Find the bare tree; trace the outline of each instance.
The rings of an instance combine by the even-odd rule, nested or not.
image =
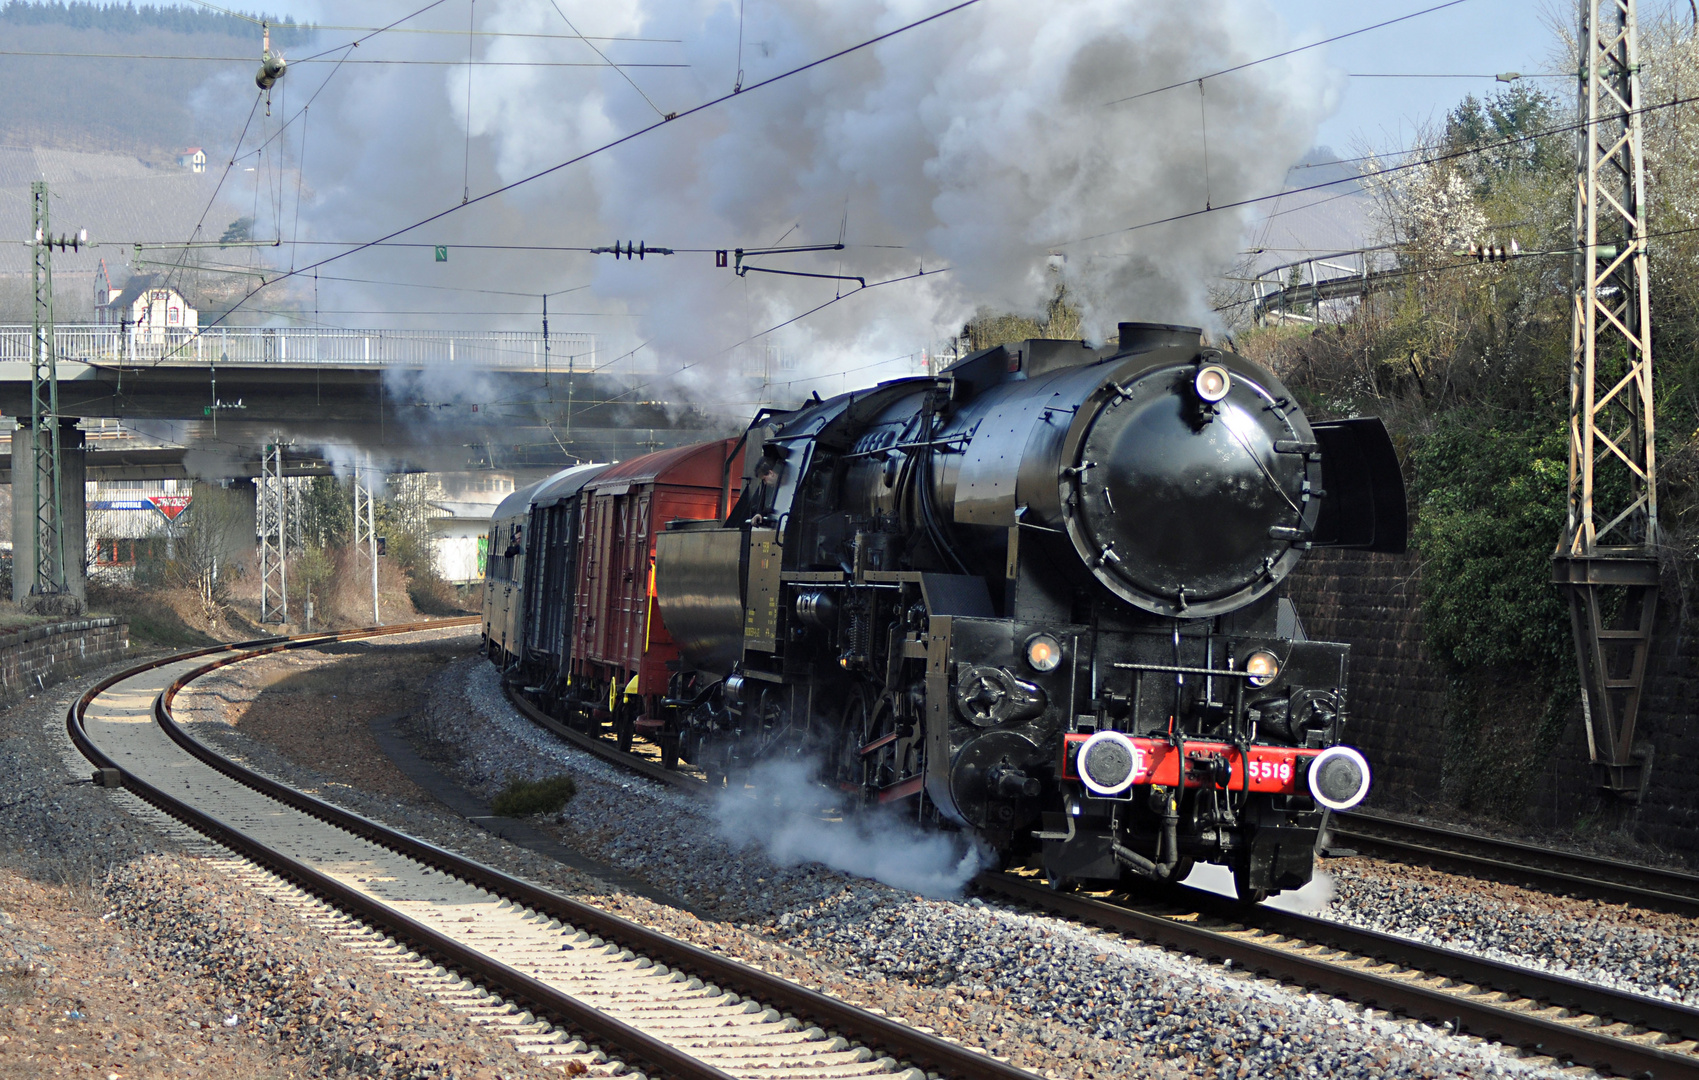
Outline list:
[[[230,560],[231,549],[242,542],[252,543],[252,536],[242,537],[241,532],[252,533],[249,513],[241,498],[227,488],[197,484],[190,507],[173,522],[169,554],[165,563],[165,577],[171,585],[194,590],[209,626],[216,627],[230,598],[231,586],[242,570]]]

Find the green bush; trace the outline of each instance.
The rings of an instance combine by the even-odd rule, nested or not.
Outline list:
[[[1579,697],[1566,602],[1551,580],[1551,558],[1566,519],[1567,445],[1561,424],[1529,417],[1474,424],[1455,416],[1418,441],[1412,453],[1418,514],[1413,537],[1420,553],[1424,635],[1430,655],[1449,672],[1451,695],[1442,776],[1446,797],[1462,808],[1512,819],[1521,816],[1537,775],[1545,766]]]
[[[510,780],[506,788],[492,801],[492,811],[499,816],[518,818],[539,814],[558,813],[576,793],[575,783],[570,776],[562,775],[540,781]]]
[[[1564,527],[1567,480],[1567,445],[1563,427],[1534,419],[1515,425],[1476,426],[1452,420],[1417,442],[1413,456],[1417,519],[1413,537],[1421,556],[1424,632],[1432,655],[1454,671],[1485,667],[1516,667],[1549,675],[1574,661],[1566,606],[1551,578],[1551,557]]]

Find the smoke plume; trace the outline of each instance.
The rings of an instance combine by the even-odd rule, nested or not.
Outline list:
[[[762,763],[747,778],[754,795],[738,788],[726,788],[714,801],[713,814],[722,836],[738,846],[757,845],[781,867],[815,862],[853,875],[872,878],[901,889],[933,897],[954,896],[981,867],[979,851],[958,836],[925,831],[880,809],[837,817],[831,813],[835,799],[813,779],[819,773],[812,764],[788,761]]]
[[[820,0],[639,0],[622,6],[487,0],[475,7],[478,29],[532,35],[479,38],[477,59],[505,64],[601,62],[596,51],[568,33],[647,39],[595,43],[613,62],[687,67],[475,66],[438,68],[376,65],[339,70],[310,111],[298,227],[286,188],[276,201],[277,233],[319,240],[368,239],[549,167],[743,85],[736,97],[400,238],[449,248],[447,264],[434,263],[429,249],[381,248],[340,262],[313,285],[312,303],[323,312],[410,311],[408,325],[538,327],[542,293],[585,286],[550,301],[552,329],[598,333],[604,358],[623,355],[664,372],[687,368],[703,401],[751,362],[795,369],[797,378],[854,368],[872,379],[906,373],[884,365],[940,343],[979,307],[1038,313],[1060,283],[1085,307],[1087,332],[1101,339],[1122,319],[1210,323],[1207,287],[1243,243],[1247,211],[1218,212],[1130,232],[1128,227],[1278,190],[1337,93],[1314,52],[1196,83],[1198,77],[1290,46],[1279,20],[1262,0],[1201,0],[1176,6],[1097,0],[1060,5],[985,2],[770,86],[761,81],[942,8],[904,0],[848,5]],[[712,250],[838,242],[844,251],[746,257],[752,267],[883,281],[927,271],[949,271],[880,286],[716,268]],[[360,57],[467,55],[465,37],[389,34],[361,46]],[[467,245],[608,246],[621,240],[680,250],[638,261],[584,253],[477,249]],[[332,276],[483,288],[488,294],[439,293],[328,279]],[[444,8],[411,25],[465,31],[464,13]],[[327,68],[291,69],[302,97]],[[1190,79],[1189,86],[1115,104],[1114,100]],[[322,321],[369,325],[372,316],[321,314]],[[847,297],[777,331],[769,329],[842,295]]]

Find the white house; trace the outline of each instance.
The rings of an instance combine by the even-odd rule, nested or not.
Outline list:
[[[203,149],[198,147],[191,147],[180,151],[177,160],[179,166],[189,169],[195,173],[201,173],[205,171],[207,161],[207,157]]]
[[[447,582],[462,584],[482,580],[488,534],[495,507],[516,487],[512,474],[480,472],[473,473],[438,474],[433,477],[442,497],[433,499],[429,524],[438,572]]]
[[[191,333],[198,328],[198,312],[177,289],[152,275],[137,275],[131,277],[121,290],[108,289],[106,298],[102,303],[97,296],[96,321],[101,324],[133,327],[137,339],[158,342],[178,334]]]

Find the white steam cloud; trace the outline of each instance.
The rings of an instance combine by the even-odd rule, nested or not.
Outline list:
[[[748,781],[754,794],[731,787],[715,798],[712,812],[720,833],[737,846],[757,845],[780,867],[816,863],[854,875],[871,878],[900,889],[933,897],[956,896],[983,864],[977,849],[957,835],[924,831],[884,810],[871,810],[838,818],[830,815],[835,799],[813,779],[818,770],[812,764],[786,761],[764,763],[751,770]]]
[[[1060,277],[1086,306],[1088,333],[1104,338],[1121,319],[1209,323],[1208,285],[1243,244],[1248,210],[1213,213],[1134,232],[1129,226],[1277,191],[1338,94],[1317,53],[1305,53],[1135,101],[1108,102],[1257,58],[1293,44],[1263,0],[1199,0],[1179,5],[1093,0],[1057,5],[990,0],[779,83],[755,89],[403,237],[451,247],[446,267],[424,250],[384,248],[335,264],[312,297],[324,311],[424,310],[411,324],[537,327],[538,293],[585,284],[587,289],[550,301],[552,329],[600,334],[605,357],[632,350],[664,372],[690,365],[703,392],[742,358],[772,346],[800,360],[799,376],[881,363],[945,340],[980,306],[1038,313]],[[323,240],[362,240],[457,205],[462,196],[516,181],[732,89],[741,69],[745,88],[940,9],[941,3],[895,0],[849,5],[823,0],[647,0],[595,6],[561,0],[560,7],[586,35],[677,39],[677,43],[599,41],[616,62],[689,66],[587,68],[476,66],[468,101],[466,68],[348,66],[312,108],[298,236]],[[835,242],[843,232],[846,251],[748,258],[753,266],[880,280],[949,267],[949,273],[881,286],[767,335],[765,330],[857,287],[855,283],[718,270],[707,251],[629,261],[585,254],[478,250],[470,244],[598,245],[633,239],[684,250]],[[480,38],[478,58],[503,63],[600,62],[587,44],[554,36]],[[551,2],[489,0],[476,6],[479,29],[538,36],[570,33]],[[455,56],[445,37],[382,35],[357,51],[363,59],[436,49],[432,56]],[[474,286],[526,296],[432,294],[329,279],[328,275]],[[464,12],[442,9],[411,25],[451,29]],[[285,247],[293,228],[288,196],[277,201]],[[305,67],[289,77],[317,83]]]

